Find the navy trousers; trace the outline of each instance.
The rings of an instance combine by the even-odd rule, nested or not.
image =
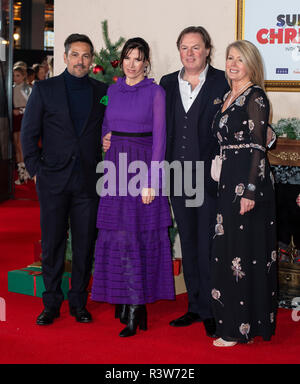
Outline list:
[[[42,236],[42,263],[43,277],[46,290],[43,295],[43,302],[46,309],[59,309],[64,299],[61,287],[62,276],[64,272],[64,265],[67,236],[67,232],[70,226],[72,237],[72,269],[71,288],[68,295],[69,303],[70,307],[79,308],[83,308],[86,304],[88,295],[87,288],[91,273],[95,243],[97,232],[96,225],[97,211],[99,199],[88,195],[84,192],[83,183],[79,175],[74,173],[62,194],[53,194],[46,188],[41,186],[37,179],[37,190],[40,203],[40,217]]]
[[[171,202],[175,218],[178,228],[181,246],[183,269],[184,278],[188,295],[188,311],[196,313],[204,320],[212,317],[211,304],[211,269],[210,271],[212,241],[214,233],[214,225],[216,218],[216,199],[204,190],[204,202],[202,206],[198,207],[186,207],[186,200],[191,199],[183,193],[183,196],[172,196],[173,184],[171,180]]]

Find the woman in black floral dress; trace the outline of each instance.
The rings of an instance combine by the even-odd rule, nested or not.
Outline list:
[[[219,184],[218,203],[212,259],[212,301],[219,339],[214,341],[215,346],[223,347],[232,346],[238,343],[249,343],[256,336],[262,336],[264,340],[270,340],[275,331],[277,304],[277,265],[274,188],[272,175],[266,153],[266,141],[269,116],[269,103],[264,90],[263,65],[258,49],[249,41],[236,41],[227,48],[226,59],[226,74],[232,90],[224,96],[224,102],[213,123],[213,130],[219,142],[223,161]]]

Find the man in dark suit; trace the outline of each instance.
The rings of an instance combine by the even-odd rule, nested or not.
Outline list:
[[[46,289],[43,295],[44,310],[37,319],[37,325],[49,325],[60,315],[60,307],[64,298],[61,286],[69,221],[72,234],[72,271],[71,288],[68,294],[70,313],[78,322],[85,323],[92,321],[92,317],[86,308],[88,294],[87,289],[90,277],[96,236],[96,220],[98,201],[96,190],[96,166],[101,158],[101,127],[105,106],[100,101],[106,95],[107,85],[90,78],[88,74],[93,58],[94,46],[86,35],[72,34],[66,39],[64,58],[67,68],[61,75],[35,83],[23,119],[21,140],[26,167],[31,176],[35,178],[40,204],[43,258],[42,263],[43,277]],[[40,137],[42,144],[41,150],[38,144]]]
[[[189,27],[182,31],[178,39],[177,44],[183,66],[182,70],[163,77],[160,83],[166,92],[167,140],[166,160],[172,162],[176,160],[181,162],[183,167],[185,161],[192,161],[192,175],[194,183],[196,179],[196,161],[204,161],[204,201],[201,206],[187,207],[186,201],[190,199],[184,192],[182,196],[175,196],[174,191],[175,178],[171,179],[171,202],[180,237],[184,276],[188,294],[188,312],[176,320],[171,321],[170,325],[177,327],[187,326],[195,322],[203,322],[208,335],[213,337],[215,330],[215,322],[212,316],[210,304],[211,295],[210,276],[210,262],[211,244],[215,219],[215,208],[217,185],[211,178],[210,173],[211,161],[217,153],[218,144],[212,133],[211,129],[214,116],[220,106],[224,95],[229,88],[223,71],[217,70],[210,65],[210,57],[212,48],[210,36],[203,27]],[[184,183],[184,171],[181,182]]]

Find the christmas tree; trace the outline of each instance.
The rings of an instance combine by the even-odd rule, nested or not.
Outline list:
[[[101,49],[99,53],[95,53],[94,64],[92,69],[89,75],[94,78],[107,84],[112,84],[116,82],[119,76],[120,77],[124,75],[119,65],[120,61],[120,55],[121,53],[120,48],[126,40],[122,36],[114,45],[111,41],[108,35],[108,30],[107,19],[101,23],[103,36],[106,47]]]

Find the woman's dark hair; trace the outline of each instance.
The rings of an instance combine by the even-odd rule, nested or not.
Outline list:
[[[204,42],[205,46],[205,48],[210,50],[209,54],[207,57],[207,63],[210,64],[211,60],[211,55],[213,47],[211,42],[211,38],[210,36],[204,27],[200,26],[192,26],[185,28],[180,34],[177,40],[177,48],[180,49],[180,45],[183,37],[187,34],[192,33],[196,33],[200,34]]]
[[[139,37],[135,37],[137,38],[132,38],[126,41],[126,42],[122,50],[120,58],[120,66],[122,69],[123,62],[125,58],[129,53],[131,51],[134,49],[138,49],[139,51],[141,60],[146,61],[150,64],[149,65],[148,71],[150,71],[151,66],[150,57],[150,49],[148,43],[143,39]]]
[[[30,76],[35,75],[35,72],[32,67],[28,67],[27,70],[27,76]]]
[[[34,64],[32,67],[33,70],[35,74],[35,79],[38,80],[39,80],[39,79],[38,75],[41,68],[45,68],[44,67],[42,64]]]
[[[68,36],[64,43],[65,51],[65,52],[67,56],[71,46],[71,44],[78,42],[86,43],[90,45],[91,51],[91,55],[95,54],[94,53],[94,47],[89,37],[85,35],[81,34],[70,34],[72,35]]]

